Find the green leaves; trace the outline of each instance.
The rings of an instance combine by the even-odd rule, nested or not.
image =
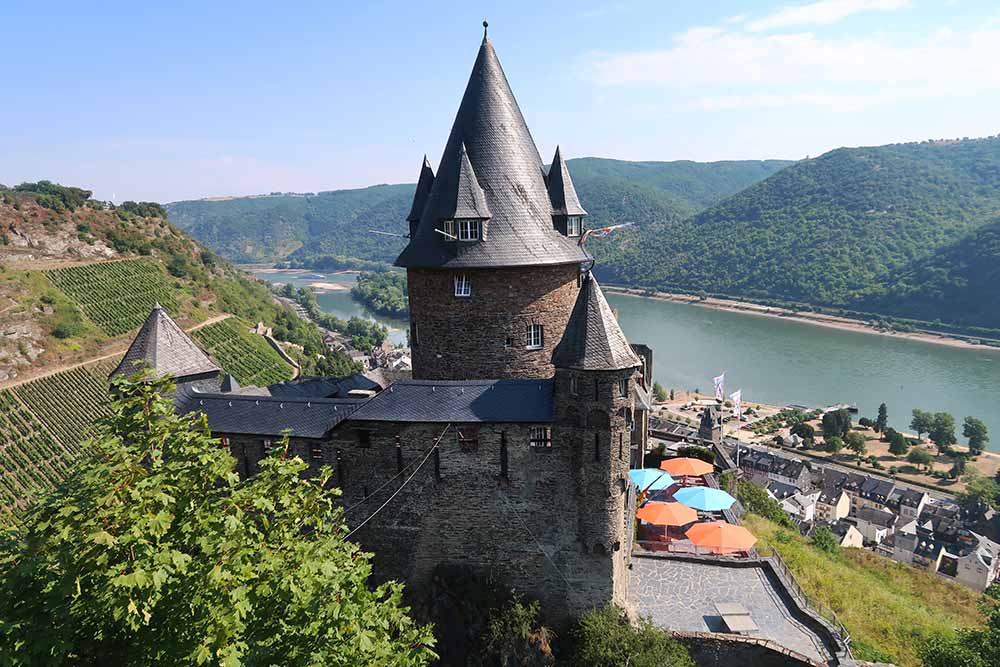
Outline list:
[[[171,389],[169,382],[134,378],[116,382],[119,399],[89,448],[96,454],[56,493],[30,512],[19,532],[0,542],[0,664],[16,666],[51,665],[175,666],[179,664],[248,665],[379,665],[415,667],[433,658],[431,630],[414,624],[401,605],[398,586],[367,587],[370,564],[354,545],[343,542],[343,515],[334,502],[336,492],[300,475],[308,466],[297,458],[264,460],[259,475],[247,481],[232,477],[232,459],[208,433],[200,416],[177,416],[163,394]]]

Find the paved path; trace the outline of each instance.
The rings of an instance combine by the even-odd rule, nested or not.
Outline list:
[[[750,635],[772,640],[782,646],[825,663],[832,657],[819,637],[792,617],[792,613],[777,592],[778,586],[761,568],[738,568],[668,559],[635,557],[632,562],[629,597],[633,607],[640,615],[649,617],[654,624],[665,628],[684,631],[717,632],[724,630],[715,605],[721,602],[735,602],[744,605],[760,629]]]

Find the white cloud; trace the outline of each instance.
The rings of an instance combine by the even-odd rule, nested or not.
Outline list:
[[[836,107],[847,108],[900,98],[913,99],[960,94],[971,94],[1000,87],[1000,29],[981,28],[970,31],[943,29],[909,43],[895,43],[882,34],[853,37],[827,37],[808,32],[792,34],[757,34],[712,28],[694,28],[674,37],[674,44],[667,49],[606,54],[595,53],[586,58],[584,76],[601,86],[667,87],[675,98],[691,97],[700,108],[730,108],[756,106],[821,105],[836,102]]]
[[[875,11],[895,11],[909,6],[909,0],[821,0],[810,4],[783,7],[770,15],[750,22],[745,26],[748,30],[756,32],[785,28],[807,26],[828,25],[836,23],[854,14]]]

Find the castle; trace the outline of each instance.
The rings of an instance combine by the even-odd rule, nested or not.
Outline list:
[[[418,588],[428,583],[436,566],[456,562],[539,599],[550,616],[573,615],[608,601],[626,604],[635,497],[627,470],[640,466],[646,442],[653,353],[645,346],[629,344],[591,271],[594,262],[582,246],[585,212],[558,148],[547,173],[490,41],[485,35],[436,174],[425,157],[409,217],[409,242],[395,263],[408,273],[413,379],[381,387],[364,377],[305,378],[264,388],[240,387],[183,333],[162,309],[154,309],[116,373],[129,373],[143,364],[176,377],[178,411],[203,411],[213,432],[231,452],[242,475],[253,475],[259,462],[288,429],[292,451],[313,466],[331,465],[355,540],[374,554],[375,577],[397,579]]]

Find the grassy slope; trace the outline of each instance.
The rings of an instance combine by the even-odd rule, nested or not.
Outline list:
[[[171,221],[234,261],[275,261],[303,248],[292,257],[299,258],[305,253],[341,255],[380,261],[392,261],[403,246],[400,240],[368,234],[368,228],[404,233],[414,185],[377,185],[364,189],[323,192],[309,197],[287,195],[207,201],[176,202],[167,206]],[[719,201],[788,164],[782,161],[744,161],[709,163],[679,162],[630,162],[583,157],[568,161],[577,187],[594,221],[681,219]]]
[[[811,596],[832,608],[852,635],[856,657],[863,659],[890,659],[901,667],[918,667],[917,651],[925,639],[932,636],[953,634],[956,627],[972,627],[983,622],[977,604],[981,596],[970,589],[927,572],[898,563],[865,550],[845,549],[834,557],[809,545],[805,539],[781,529],[775,524],[752,514],[746,517],[745,524],[755,535],[773,545],[794,574],[798,583]]]

